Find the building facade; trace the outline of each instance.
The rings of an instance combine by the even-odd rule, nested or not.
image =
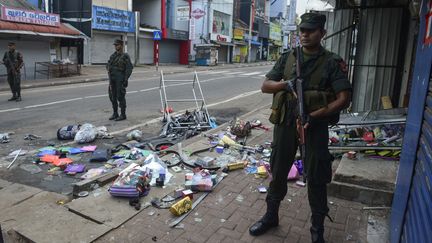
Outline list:
[[[10,1],[0,0],[2,15],[0,21],[0,54],[8,50],[7,44],[11,41],[16,43],[17,49],[24,55],[24,67],[21,73],[23,75],[22,79],[47,78],[45,67],[40,64],[44,63],[59,62],[79,63],[79,59],[78,50],[74,43],[82,43],[85,37],[76,29],[72,26],[61,22],[59,15],[55,14],[47,13],[23,0]],[[6,72],[4,65],[0,65],[0,77],[5,78]],[[34,72],[37,71],[42,71],[43,68],[44,72]]]

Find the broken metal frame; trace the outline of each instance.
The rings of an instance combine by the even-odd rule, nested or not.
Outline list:
[[[211,124],[210,117],[205,99],[203,93],[201,85],[196,71],[194,71],[192,80],[166,80],[162,69],[160,72],[160,84],[159,89],[162,109],[163,115],[163,121],[166,122],[163,129],[162,128],[161,136],[167,136],[168,129],[180,130],[185,129],[194,128],[198,130],[203,129],[207,129],[211,128]],[[169,111],[169,104],[174,103],[189,103],[195,103],[196,109],[196,114],[194,114],[195,123],[187,122],[180,122],[176,121],[170,116],[173,115]],[[176,85],[187,84],[191,84],[193,97],[192,99],[168,99],[167,94],[167,87],[166,83],[171,83]],[[198,92],[194,90],[198,88]],[[197,92],[199,96],[197,98]],[[196,115],[201,116],[199,117],[195,116]]]

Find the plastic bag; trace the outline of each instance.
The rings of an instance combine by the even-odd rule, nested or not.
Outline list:
[[[87,124],[83,124],[80,129],[75,136],[74,140],[75,142],[80,144],[83,143],[88,143],[92,142],[96,139],[97,133],[96,127],[91,124],[85,123]]]
[[[80,125],[69,125],[58,129],[57,134],[57,138],[60,140],[69,140],[74,139],[75,136],[80,129]]]
[[[134,130],[130,132],[127,134],[127,138],[130,142],[130,140],[134,140],[141,141],[142,137],[142,131],[138,130]]]

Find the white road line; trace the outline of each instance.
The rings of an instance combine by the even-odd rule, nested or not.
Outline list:
[[[263,75],[258,75],[261,77],[265,77],[265,74],[261,74]]]
[[[81,97],[65,100],[56,101],[52,102],[34,105],[23,107],[25,108],[16,108],[10,109],[0,110],[0,113],[15,111],[24,109],[28,109],[46,106],[52,105],[69,102],[78,100],[96,98],[106,97],[109,95],[105,94],[101,94],[103,95],[97,95]],[[145,92],[159,89],[159,87],[154,87],[146,89],[145,89],[126,92],[129,94],[141,92]],[[200,81],[202,83],[204,83],[220,79],[222,79],[227,78],[222,76],[223,77],[217,77]],[[178,86],[189,85],[189,84],[184,83],[180,83],[178,84],[174,84],[165,86],[168,87],[166,88]]]
[[[252,72],[250,73],[246,73],[240,75],[246,76],[250,76],[259,74],[262,72]]]
[[[108,95],[109,94],[104,94],[102,95],[96,95],[83,97],[86,99],[96,98],[107,97]]]
[[[77,98],[65,100],[58,101],[47,103],[35,105],[29,106],[24,107],[24,109],[34,108],[39,107],[51,105],[57,104],[64,103],[72,101],[84,99],[81,97],[79,98]]]
[[[208,73],[211,74],[217,74],[226,73],[230,71],[212,71]]]
[[[243,72],[230,72],[225,74],[230,75],[241,74],[245,72]]]
[[[0,113],[14,111],[21,110],[21,108],[11,108],[13,109],[0,110]]]

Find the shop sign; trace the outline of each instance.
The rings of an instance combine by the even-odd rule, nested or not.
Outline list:
[[[197,8],[198,9],[194,9],[191,13],[191,16],[196,19],[200,19],[201,17],[205,16],[206,12],[204,10]]]
[[[244,38],[244,31],[240,29],[234,29],[234,39],[239,40],[243,40]]]
[[[92,29],[96,29],[123,32],[135,32],[135,17],[133,12],[110,8],[97,6],[93,5]]]
[[[3,6],[1,8],[2,15],[1,13],[1,19],[6,21],[17,22],[40,25],[52,26],[56,26],[56,27],[60,26],[60,18],[58,14],[47,13],[40,11],[36,11],[24,9],[15,8]]]
[[[178,8],[177,6],[177,11],[176,18],[177,16],[177,21],[185,21],[189,20],[189,8],[190,10],[189,6],[179,6]]]
[[[280,25],[274,23],[270,23],[270,34],[269,38],[272,40],[281,41],[281,29]]]
[[[212,33],[211,36],[211,40],[221,42],[226,42],[231,43],[231,37],[229,36],[224,35],[220,34],[216,34]]]
[[[189,39],[189,35],[188,31],[179,30],[171,29],[167,29],[167,38],[171,39],[182,40],[187,40]]]

